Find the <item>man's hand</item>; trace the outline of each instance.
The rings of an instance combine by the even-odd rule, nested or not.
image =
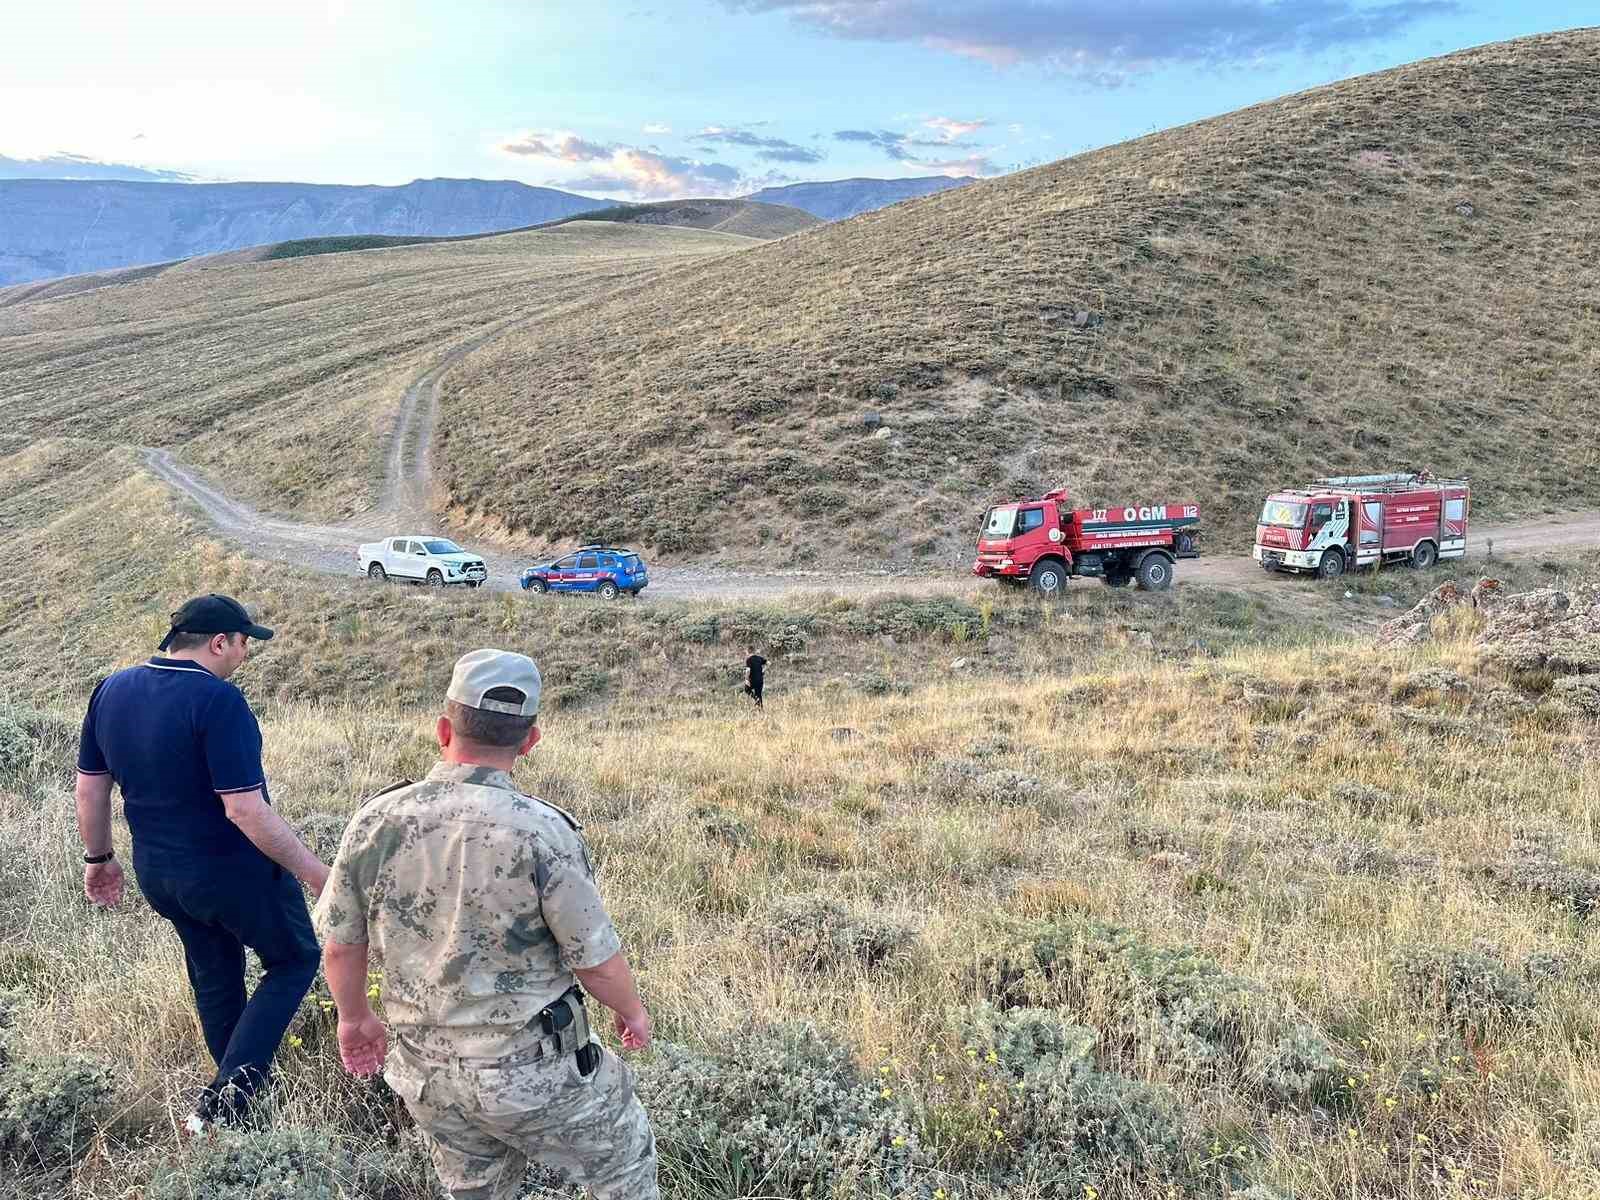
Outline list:
[[[648,1012],[641,1007],[635,1016],[628,1017],[620,1013],[615,1014],[615,1030],[625,1050],[645,1050],[652,1040],[653,1024]]]
[[[339,1020],[337,1034],[343,1064],[348,1072],[359,1077],[371,1077],[382,1068],[387,1052],[387,1032],[384,1023],[369,1010],[365,1015],[354,1021]]]
[[[109,908],[119,904],[123,894],[125,881],[124,873],[120,863],[113,859],[105,863],[85,865],[84,890],[87,899],[96,906]]]

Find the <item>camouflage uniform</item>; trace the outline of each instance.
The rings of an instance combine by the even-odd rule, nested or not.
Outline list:
[[[509,773],[487,767],[439,763],[424,782],[381,793],[360,809],[346,830],[315,916],[326,941],[370,945],[384,963],[383,1003],[394,1038],[384,1077],[403,1099],[427,1139],[437,1172],[456,1200],[503,1200],[518,1195],[529,1157],[563,1171],[602,1200],[653,1200],[657,1197],[655,1144],[628,1066],[607,1050],[592,1074],[582,1076],[573,1053],[558,1054],[537,1016],[575,984],[573,970],[598,966],[620,950],[620,939],[601,902],[577,822],[561,809],[518,792]],[[580,1017],[579,1041],[590,1038]]]

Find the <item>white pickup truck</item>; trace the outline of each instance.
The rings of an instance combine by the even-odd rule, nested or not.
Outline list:
[[[463,550],[449,539],[423,535],[407,535],[358,546],[358,561],[361,572],[377,582],[391,578],[412,580],[434,586],[462,584],[476,589],[487,580],[487,569],[481,557]]]

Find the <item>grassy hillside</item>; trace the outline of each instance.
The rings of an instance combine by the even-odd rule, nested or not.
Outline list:
[[[1265,489],[1320,473],[1420,466],[1472,476],[1481,516],[1600,504],[1600,371],[1599,142],[1591,97],[1600,89],[1600,33],[1590,30],[1495,45],[1353,80],[813,231],[733,258],[691,264],[505,340],[445,381],[453,425],[438,468],[463,511],[550,534],[637,538],[661,551],[723,548],[772,561],[913,555],[966,544],[985,501],[1066,481],[1084,500],[1196,499],[1213,532],[1240,543]],[[522,469],[510,479],[475,449],[489,435]],[[886,434],[863,422],[880,413]]]
[[[705,229],[764,239],[778,238],[823,224],[820,219],[798,208],[744,199],[719,199],[709,198],[619,205],[582,214],[567,220],[610,221],[635,224],[668,225]]]
[[[751,240],[709,231],[577,222],[552,229],[447,243],[253,263],[182,263],[133,282],[0,307],[0,420],[37,437],[72,437],[103,444],[146,444],[173,448],[215,474],[229,491],[266,508],[332,519],[363,508],[373,497],[394,412],[408,382],[454,343],[511,319],[530,319],[576,301],[635,286],[664,262],[749,247]]]
[[[1599,1189],[1598,943],[1587,926],[1600,894],[1595,722],[1554,695],[1548,673],[1492,663],[1473,642],[1478,615],[1461,609],[1426,644],[1381,651],[1327,621],[1285,623],[1260,601],[1196,586],[1156,597],[1082,588],[1054,608],[1010,595],[980,605],[886,595],[731,606],[623,605],[367,585],[256,562],[211,541],[125,449],[0,437],[0,519],[15,579],[0,604],[0,953],[0,1169],[19,1194],[236,1200],[276,1168],[287,1200],[329,1194],[435,1200],[428,1167],[393,1096],[343,1077],[320,982],[284,1047],[273,1129],[178,1150],[173,1126],[204,1062],[175,938],[137,897],[109,915],[81,900],[70,787],[75,723],[93,678],[150,651],[176,598],[210,587],[242,595],[279,633],[237,676],[262,715],[275,802],[325,854],[364,795],[430,764],[427,733],[454,656],[486,642],[526,650],[546,667],[545,739],[518,777],[584,820],[606,892],[656,1018],[660,1048],[637,1065],[673,1194],[695,1200],[748,1196],[1021,1198],[1391,1200],[1577,1200]],[[744,644],[755,638],[772,657],[768,710],[756,715],[736,693]],[[1569,580],[1533,565],[1507,585]]]

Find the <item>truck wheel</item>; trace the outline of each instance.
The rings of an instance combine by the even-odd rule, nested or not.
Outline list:
[[[1410,562],[1413,568],[1420,570],[1430,569],[1437,561],[1437,549],[1433,542],[1427,541],[1417,543],[1412,552]]]
[[[1160,553],[1153,553],[1146,556],[1140,563],[1136,571],[1136,578],[1139,586],[1146,591],[1162,591],[1170,588],[1174,575],[1173,565]]]
[[[1322,578],[1335,578],[1341,576],[1345,570],[1345,558],[1343,552],[1336,548],[1325,551],[1320,560],[1317,570],[1318,576]]]
[[[1055,560],[1046,560],[1035,565],[1030,572],[1029,584],[1037,593],[1046,598],[1054,598],[1060,595],[1066,581],[1065,569],[1061,563]]]
[[[617,598],[619,594],[619,590],[615,582],[610,580],[606,580],[601,583],[598,590],[600,597],[606,600],[613,600]]]
[[[442,587],[444,582],[442,573],[436,569],[429,570],[426,578],[426,582],[429,587]]]
[[[544,580],[537,578],[533,578],[525,585],[525,589],[536,594],[544,594],[547,590],[547,585]]]
[[[385,582],[387,578],[385,570],[381,563],[375,561],[369,565],[367,572],[368,577],[372,580],[380,583]]]

